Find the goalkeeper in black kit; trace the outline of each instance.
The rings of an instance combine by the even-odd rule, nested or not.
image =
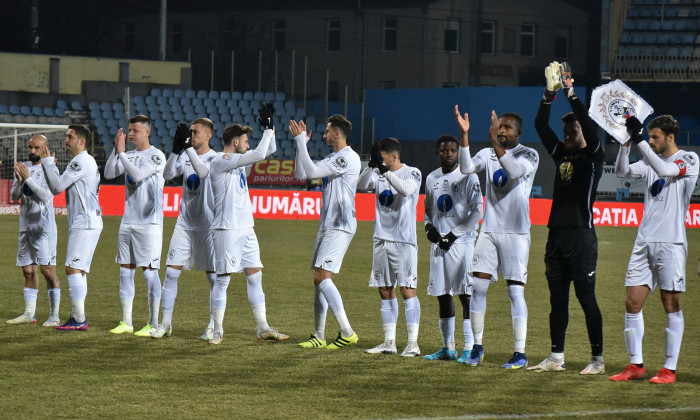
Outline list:
[[[550,292],[550,335],[552,344],[550,356],[537,365],[527,368],[533,371],[562,371],[566,369],[564,358],[565,335],[568,322],[569,290],[573,281],[576,296],[584,312],[592,353],[591,362],[579,373],[583,375],[604,374],[602,316],[596,300],[595,289],[597,254],[597,238],[593,222],[593,205],[604,164],[604,151],[597,134],[595,125],[588,115],[586,108],[574,91],[569,64],[553,62],[545,70],[547,85],[535,121],[535,127],[543,144],[555,162],[555,170],[552,206],[548,224],[549,232],[545,255],[546,275]],[[561,87],[573,111],[563,116],[564,141],[560,142],[553,130],[549,126],[551,104]]]

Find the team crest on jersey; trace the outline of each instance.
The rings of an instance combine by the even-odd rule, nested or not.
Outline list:
[[[561,181],[566,184],[570,184],[572,182],[574,174],[574,165],[570,162],[566,161],[561,164],[559,168],[560,176]]]
[[[472,266],[476,265],[479,261],[479,257],[475,255],[476,256],[473,256],[472,262]]]
[[[68,169],[72,172],[76,174],[80,172],[81,172],[82,168],[81,164],[79,162],[75,161],[69,165]]]
[[[412,172],[411,170],[411,177],[417,180],[420,180],[420,174],[417,170],[413,170]]]
[[[230,154],[223,154],[222,157],[223,159],[230,160],[232,157],[232,155]]]
[[[480,184],[479,182],[475,182],[472,187],[474,192],[476,192],[481,193]]]
[[[692,154],[687,154],[683,156],[682,157],[682,158],[687,164],[691,166],[695,166],[696,165],[696,161]]]
[[[34,174],[34,178],[37,178],[35,179],[40,180],[42,177],[42,172],[38,171],[37,170]]]
[[[158,155],[153,155],[150,160],[154,166],[160,166],[162,162],[162,160],[160,156]]]
[[[333,162],[335,166],[341,169],[345,168],[347,165],[347,161],[344,157],[340,156],[339,156]]]
[[[458,182],[454,182],[451,187],[451,188],[453,192],[457,192],[459,189],[459,184]]]
[[[168,254],[168,259],[173,259],[175,255],[175,251],[174,250],[170,250]]]
[[[528,151],[525,155],[525,159],[532,163],[532,164],[536,164],[538,160],[537,154],[531,151]]]

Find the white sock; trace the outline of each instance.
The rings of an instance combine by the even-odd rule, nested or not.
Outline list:
[[[551,352],[549,357],[550,359],[555,361],[558,363],[563,363],[564,361],[564,354],[563,352],[559,353]]]
[[[625,316],[624,325],[625,326],[624,333],[627,351],[630,356],[630,364],[643,364],[642,343],[645,330],[643,312],[641,311],[635,314],[625,312]]]
[[[455,350],[454,334],[455,316],[448,318],[439,318],[439,326],[441,334],[443,341],[444,347],[446,347],[450,350]]]
[[[354,333],[353,329],[352,329],[345,313],[341,295],[331,279],[330,278],[323,281],[319,285],[319,289],[326,299],[328,306],[335,317],[343,337],[351,337]]]
[[[665,369],[676,370],[684,329],[684,318],[681,310],[677,312],[667,314],[668,326],[666,329],[666,343],[665,347],[666,353],[666,360],[664,364]]]
[[[59,314],[60,301],[61,289],[59,288],[52,288],[48,290],[48,296],[50,307],[50,312],[49,317],[53,317],[58,318]]]
[[[464,349],[467,350],[471,350],[473,347],[474,341],[474,337],[472,331],[471,320],[469,319],[464,319],[463,322],[463,329],[465,344]]]
[[[524,353],[525,349],[527,330],[527,321],[528,313],[524,295],[524,286],[520,285],[508,285],[507,288],[510,301],[514,344],[514,352]]]
[[[149,324],[153,327],[158,326],[159,313],[161,294],[161,284],[158,272],[158,269],[152,269],[146,268],[143,272],[147,285],[148,293],[149,315]]]
[[[383,298],[381,301],[381,310],[380,310],[384,333],[385,342],[391,341],[395,341],[396,335],[396,325],[398,316],[397,309],[397,298],[385,300]],[[393,306],[396,305],[396,308]]]
[[[124,267],[120,267],[120,275],[119,292],[120,302],[122,309],[122,321],[130,326],[133,325],[132,314],[133,301],[135,293],[134,278],[135,271],[136,270]]]
[[[268,330],[269,326],[266,319],[266,313],[265,296],[262,287],[262,271],[255,272],[256,273],[246,277],[247,281],[247,293],[249,302],[251,306],[258,333]]]
[[[30,318],[34,318],[36,309],[36,305],[38,293],[38,289],[29,288],[25,287],[23,291],[25,303],[25,315]]]
[[[163,313],[162,316],[162,322],[166,327],[170,327],[172,323],[172,316],[174,309],[174,304],[176,299],[178,288],[178,280],[182,271],[171,267],[167,267],[165,277],[163,281],[161,296],[161,304]]]
[[[212,291],[216,283],[216,273],[207,273],[206,276],[210,286],[209,304],[210,318],[208,326],[208,328],[213,329],[214,327],[213,304],[212,295]]]
[[[223,333],[223,327],[222,325],[224,317],[227,300],[227,290],[230,280],[230,275],[217,275],[216,284],[212,290],[213,310],[212,310],[214,318],[214,332]]]
[[[470,301],[470,317],[472,330],[474,338],[474,344],[481,345],[483,344],[483,339],[484,323],[486,307],[486,294],[491,281],[474,277],[472,282],[473,292]]]
[[[72,309],[72,316],[76,322],[85,322],[85,315],[84,304],[87,293],[87,286],[86,277],[79,273],[77,274],[71,274],[67,276],[69,287],[69,295],[71,299]]]
[[[325,330],[326,316],[328,305],[326,299],[320,290],[320,288],[317,284],[314,289],[314,308],[315,326],[315,330],[314,335],[320,340],[325,340]]]
[[[406,321],[407,325],[408,335],[408,342],[417,342],[418,334],[419,330],[420,314],[420,305],[419,301],[417,297],[412,298],[404,300]]]

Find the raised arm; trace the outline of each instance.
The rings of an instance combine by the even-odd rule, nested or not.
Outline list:
[[[333,175],[334,174],[330,167],[326,166],[321,167],[317,166],[309,156],[306,144],[308,137],[305,130],[306,126],[302,120],[298,125],[294,120],[290,120],[290,132],[294,135],[294,139],[297,145],[297,154],[295,162],[303,168],[304,177],[298,179],[317,179]]]
[[[679,165],[680,162],[666,162],[657,155],[651,148],[647,142],[643,140],[643,128],[642,124],[635,116],[631,116],[626,121],[626,129],[630,137],[630,141],[636,143],[646,162],[656,173],[659,177],[673,177],[685,174],[685,169],[682,169]]]
[[[581,127],[583,136],[586,142],[585,150],[592,154],[600,148],[600,140],[597,131],[597,126],[589,116],[585,106],[575,93],[572,86],[571,88],[565,88],[564,90],[566,94],[572,110]]]
[[[197,154],[193,147],[190,147],[185,150],[189,159],[193,169],[199,178],[203,179],[208,177],[210,172],[208,167],[204,163]]]
[[[182,166],[178,165],[179,155],[175,153],[171,153],[167,160],[164,168],[163,175],[164,179],[170,180],[182,174],[183,173]]]
[[[247,152],[242,155],[238,162],[238,167],[250,165],[266,158],[266,151],[268,150],[270,142],[274,140],[274,131],[271,129],[264,129],[262,137],[257,147],[253,150]]]
[[[375,186],[376,178],[374,168],[367,167],[362,170],[359,176],[357,187],[358,190],[363,191],[371,191],[375,190]]]
[[[629,140],[625,145],[621,145],[619,149],[617,158],[616,163],[615,171],[618,178],[640,178],[644,175],[637,164],[630,165],[629,160],[630,151],[631,149]]]
[[[384,175],[388,182],[397,192],[403,196],[407,197],[411,195],[420,188],[421,178],[420,180],[420,175],[418,172],[418,178],[416,178],[412,175],[410,178],[406,179],[401,178],[391,171],[387,171]]]

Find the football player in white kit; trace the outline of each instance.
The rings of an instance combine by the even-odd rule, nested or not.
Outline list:
[[[53,195],[50,191],[46,182],[38,153],[41,145],[46,144],[47,140],[42,134],[36,134],[28,142],[28,162],[16,162],[14,166],[15,179],[11,189],[11,197],[14,202],[20,201],[20,223],[16,264],[22,268],[25,281],[24,291],[25,309],[23,314],[6,322],[9,324],[36,323],[35,314],[39,284],[38,279],[37,266],[46,280],[50,307],[48,319],[42,324],[46,326],[59,326],[60,281],[56,273],[56,227],[53,203]]]
[[[306,144],[311,133],[307,134],[304,122],[290,121],[290,133],[294,136],[297,146],[295,165],[295,177],[303,180],[322,179],[323,183],[319,227],[312,254],[311,267],[314,271],[314,301],[315,331],[307,341],[298,344],[303,348],[325,348],[333,350],[357,343],[358,337],[352,328],[346,314],[340,293],[331,278],[333,273],[339,273],[344,256],[356,231],[355,196],[361,165],[360,157],[346,142],[352,130],[352,124],[344,116],[336,114],[328,118],[324,139],[334,151],[318,162],[314,162],[309,156]],[[325,333],[326,313],[329,306],[338,323],[340,331],[336,339],[326,346]]]
[[[658,286],[662,303],[667,315],[665,346],[666,359],[662,369],[649,382],[660,384],[674,383],[676,378],[675,372],[684,330],[684,319],[680,304],[680,296],[686,286],[687,239],[685,229],[685,221],[690,199],[698,176],[698,157],[696,153],[679,150],[676,143],[679,127],[678,123],[671,115],[661,115],[651,120],[647,126],[649,141],[642,141],[643,124],[633,115],[626,123],[631,139],[620,147],[616,164],[617,177],[646,178],[647,184],[644,199],[644,211],[628,267],[625,280],[626,292],[624,334],[630,362],[621,373],[610,377],[611,381],[625,381],[641,379],[645,376],[642,351],[642,341],[644,333],[643,305],[650,292]],[[631,141],[635,142],[644,159],[632,164],[629,163]]]
[[[163,172],[166,160],[163,152],[151,145],[149,140],[151,121],[147,116],[138,115],[129,119],[128,133],[129,141],[135,146],[135,150],[126,151],[126,136],[121,128],[117,133],[113,152],[107,160],[104,172],[105,178],[112,179],[125,173],[125,207],[119,231],[117,256],[115,260],[120,266],[119,296],[122,309],[122,319],[116,327],[109,331],[114,334],[133,333],[137,336],[148,337],[158,324],[158,319],[161,291],[161,285],[158,271],[160,264],[162,245],[163,213],[162,205],[164,181]],[[149,320],[142,329],[134,333],[132,318],[132,309],[135,292],[134,279],[136,267],[142,267],[147,286],[147,292],[149,311]]]
[[[281,341],[290,338],[267,325],[266,316],[265,297],[262,287],[262,265],[257,237],[254,231],[254,222],[252,206],[247,184],[246,167],[266,158],[272,147],[271,143],[275,142],[273,118],[274,110],[271,104],[265,104],[259,109],[260,117],[259,121],[264,129],[262,137],[256,149],[249,151],[248,134],[253,132],[252,127],[233,124],[226,127],[223,134],[224,151],[216,156],[212,162],[210,172],[214,201],[215,215],[212,223],[216,276],[216,283],[211,292],[211,302],[214,319],[213,336],[208,342],[212,344],[221,344],[223,337],[223,329],[222,324],[226,306],[226,293],[232,273],[244,272],[246,276],[248,298],[252,308],[257,330],[258,341],[271,340]]]
[[[68,212],[68,225],[69,233],[67,244],[65,267],[72,307],[71,317],[64,323],[54,327],[60,330],[87,330],[88,326],[85,314],[84,304],[87,293],[87,275],[103,227],[98,199],[100,176],[96,162],[86,151],[87,140],[91,138],[90,130],[83,124],[72,124],[67,131],[65,140],[66,148],[73,157],[62,174],[58,175],[54,159],[45,143],[40,147],[39,154],[47,183],[52,194],[56,195],[66,190],[66,201]]]
[[[478,177],[474,174],[466,175],[461,172],[458,163],[459,141],[451,135],[442,135],[436,141],[436,149],[441,167],[430,173],[426,178],[424,203],[425,207],[424,221],[427,238],[431,243],[429,284],[427,290],[428,295],[437,297],[439,305],[439,326],[444,346],[434,353],[423,357],[428,360],[458,360],[454,336],[455,324],[455,312],[453,296],[458,294],[463,310],[463,329],[465,345],[459,362],[465,363],[473,344],[473,338],[469,318],[471,287],[470,269],[479,220],[483,217],[483,198]]]
[[[500,273],[506,281],[511,307],[512,327],[514,343],[514,354],[502,367],[508,369],[519,369],[528,365],[525,350],[528,314],[524,294],[524,287],[527,281],[527,267],[529,258],[530,236],[529,197],[539,160],[537,151],[518,143],[522,131],[522,118],[516,113],[504,113],[499,117],[492,110],[489,137],[492,147],[481,149],[472,159],[468,141],[469,121],[468,114],[461,115],[456,104],[454,111],[461,134],[461,142],[459,162],[462,173],[469,174],[485,171],[486,185],[486,200],[484,220],[475,246],[471,272],[473,276],[470,316],[474,340],[474,346],[466,362],[469,366],[478,366],[484,358],[483,339],[484,322],[486,307],[486,296],[489,285],[496,282]]]
[[[378,289],[381,301],[380,311],[384,332],[384,342],[366,351],[368,353],[396,354],[396,325],[398,318],[398,305],[395,289],[398,285],[405,304],[405,312],[408,334],[408,342],[401,356],[408,357],[420,356],[420,350],[417,343],[420,317],[420,304],[416,294],[417,274],[416,209],[422,177],[418,169],[402,163],[400,159],[401,145],[397,139],[385,138],[372,146],[371,157],[367,167],[359,175],[358,190],[374,191],[376,195],[372,269],[369,282],[370,287]]]

